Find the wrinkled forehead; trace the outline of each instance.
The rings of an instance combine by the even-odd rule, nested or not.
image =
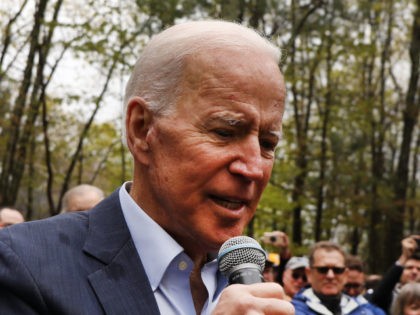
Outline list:
[[[214,93],[217,88],[217,94],[229,96],[234,102],[237,92],[245,93],[263,101],[269,100],[279,110],[283,113],[286,94],[286,90],[283,76],[278,66],[270,56],[259,54],[254,51],[249,51],[245,52],[238,50],[233,50],[229,48],[214,50],[204,53],[188,56],[185,61],[184,67],[179,89],[183,93],[189,93],[196,90],[201,96],[205,96],[209,93]]]
[[[239,74],[245,78],[251,78],[257,75],[265,76],[265,81],[276,80],[278,84],[284,84],[283,76],[275,59],[269,54],[263,50],[251,49],[247,49],[245,50],[240,47],[214,47],[207,50],[194,52],[194,54],[188,54],[184,56],[182,64],[183,64],[184,73],[187,72],[193,73],[194,68],[196,74],[205,74],[201,71],[204,68],[213,72],[221,74],[228,72],[234,74]]]

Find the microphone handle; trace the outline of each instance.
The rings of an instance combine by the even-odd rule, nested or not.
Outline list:
[[[229,275],[229,284],[248,284],[259,283],[264,282],[264,279],[260,269],[258,265],[249,263],[245,264],[242,264],[237,266],[232,270],[231,271]]]

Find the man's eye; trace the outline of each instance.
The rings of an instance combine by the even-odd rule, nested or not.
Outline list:
[[[260,142],[261,147],[266,150],[269,151],[274,151],[277,145],[277,142],[271,140],[267,140],[261,139]]]
[[[234,136],[234,132],[232,130],[224,129],[215,129],[213,132],[217,135],[222,138],[229,138],[233,136]]]

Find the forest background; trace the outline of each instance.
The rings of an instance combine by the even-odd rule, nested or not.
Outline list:
[[[108,194],[130,178],[132,167],[130,155],[121,142],[121,106],[124,89],[130,70],[145,44],[156,33],[169,26],[183,21],[207,18],[222,18],[254,27],[277,44],[283,52],[280,66],[286,78],[288,95],[282,143],[277,152],[274,170],[255,217],[248,227],[247,234],[258,239],[264,231],[281,230],[289,234],[294,254],[303,254],[312,243],[319,240],[331,239],[343,244],[349,253],[360,255],[367,262],[370,272],[382,272],[399,255],[401,238],[420,231],[419,173],[418,168],[420,136],[418,125],[420,101],[420,0],[230,0],[36,0],[2,0],[0,7],[0,206],[12,206],[22,210],[28,221],[59,214],[64,191],[82,182],[99,186]]]

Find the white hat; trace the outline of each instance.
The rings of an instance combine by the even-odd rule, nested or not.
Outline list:
[[[309,262],[307,257],[299,257],[295,256],[291,258],[290,258],[285,267],[285,269],[290,269],[294,270],[300,268],[304,268],[309,266]]]

